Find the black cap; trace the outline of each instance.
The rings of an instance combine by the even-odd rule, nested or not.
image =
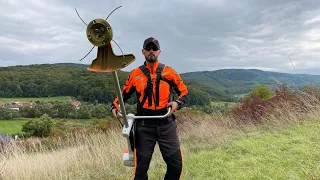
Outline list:
[[[160,45],[157,39],[152,37],[150,37],[146,39],[143,44],[143,48],[145,48],[147,44],[151,43],[155,44],[158,48],[159,49],[160,49]]]

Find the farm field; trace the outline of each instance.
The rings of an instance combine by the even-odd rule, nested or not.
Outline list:
[[[221,102],[213,101],[211,102],[211,106],[218,107],[229,107],[236,104],[238,103],[232,102],[223,102],[219,101]]]
[[[28,121],[28,119],[18,119],[14,120],[0,120],[0,134],[7,134],[12,135],[21,133],[21,130],[24,123]]]
[[[38,118],[20,118],[22,119],[6,120],[0,120],[0,134],[10,134],[8,135],[22,134],[23,132],[21,131],[22,129],[23,124],[29,120],[35,120]],[[81,127],[88,126],[90,125],[102,123],[105,121],[107,121],[110,119],[53,119],[58,123],[63,124],[63,126],[68,127],[76,127],[74,126]]]
[[[59,96],[55,97],[23,97],[19,98],[21,97],[13,98],[0,98],[0,102],[6,103],[19,101],[20,102],[24,102],[22,101],[26,102],[35,101],[47,102],[54,101],[67,102],[69,101],[69,97],[67,96]]]

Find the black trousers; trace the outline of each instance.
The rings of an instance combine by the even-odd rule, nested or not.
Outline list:
[[[154,149],[156,143],[157,141],[163,158],[167,166],[167,170],[164,179],[167,180],[177,180],[181,178],[182,174],[182,166],[183,166],[181,149],[180,148],[180,144],[177,132],[177,125],[175,119],[171,117],[171,118],[162,119],[136,120],[134,137],[135,151],[135,159],[134,176],[134,180],[148,180],[148,174],[147,174]]]

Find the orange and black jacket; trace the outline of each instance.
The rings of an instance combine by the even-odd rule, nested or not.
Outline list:
[[[178,73],[174,69],[170,67],[160,63],[156,61],[153,66],[148,65],[148,67],[144,61],[144,65],[141,66],[131,71],[127,80],[126,81],[122,91],[123,101],[126,102],[131,96],[135,91],[136,93],[138,102],[137,107],[139,112],[139,109],[153,110],[157,110],[164,109],[170,101],[170,96],[172,96],[172,89],[177,93],[178,97],[176,101],[179,106],[178,110],[187,103],[188,99],[188,90],[186,86]],[[119,108],[118,96],[112,101],[111,109],[115,108]],[[150,74],[149,78],[145,73],[147,70]],[[158,75],[161,74],[161,76],[156,76],[158,71]],[[159,69],[162,70],[159,74]],[[157,79],[159,80],[157,84]]]

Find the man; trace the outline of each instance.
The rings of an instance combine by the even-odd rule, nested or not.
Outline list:
[[[166,66],[158,61],[158,57],[161,51],[159,43],[157,39],[150,37],[145,40],[143,44],[142,54],[145,56],[145,61],[143,65],[132,70],[128,78],[125,83],[122,93],[124,102],[126,102],[134,92],[136,92],[137,98],[137,116],[146,116],[163,115],[167,113],[168,107],[172,108],[167,118],[157,119],[138,119],[135,121],[134,144],[135,167],[133,176],[135,180],[143,180],[148,179],[148,174],[147,174],[156,142],[158,142],[159,147],[164,160],[167,165],[167,171],[164,179],[171,180],[180,179],[182,174],[182,167],[183,163],[179,140],[176,129],[177,127],[173,112],[179,109],[188,102],[188,92],[187,88],[180,77],[173,68]],[[120,111],[117,96],[112,104],[112,112],[115,117],[117,117],[117,111]],[[174,89],[178,95],[178,99],[174,101],[170,101],[172,94],[172,89]]]

